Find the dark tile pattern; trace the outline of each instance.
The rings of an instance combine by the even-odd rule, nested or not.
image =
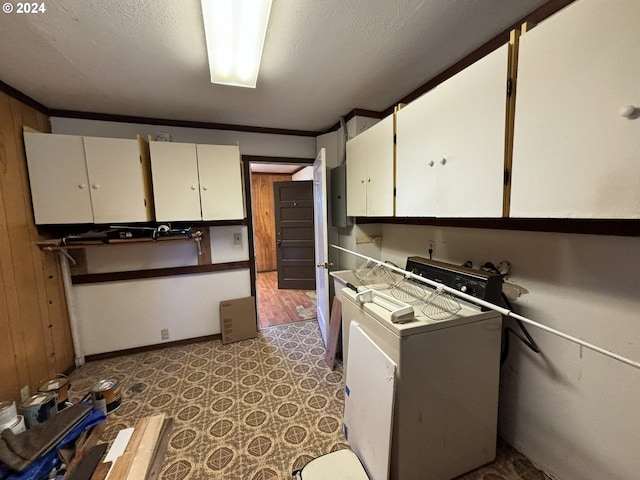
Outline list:
[[[343,392],[343,375],[341,369],[330,371],[323,362],[324,349],[316,320],[310,320],[263,329],[257,338],[227,345],[212,341],[92,362],[76,370],[71,377],[71,399],[76,402],[100,378],[117,378],[121,383],[124,398],[121,407],[110,415],[102,441],[111,442],[122,428],[134,426],[138,418],[162,412],[175,420],[161,476],[161,480],[269,480],[273,477],[289,479],[292,470],[303,467],[309,460],[328,452],[348,447],[342,434]],[[544,480],[549,479],[517,452],[503,442],[499,442],[496,462],[460,477],[465,480]]]

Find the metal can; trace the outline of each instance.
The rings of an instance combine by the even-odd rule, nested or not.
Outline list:
[[[16,421],[17,413],[16,406],[14,401],[0,401],[0,425],[12,424]]]
[[[100,409],[107,415],[116,410],[121,404],[122,399],[120,385],[119,381],[115,379],[101,379],[91,389],[92,400],[95,407]]]
[[[48,380],[40,385],[38,389],[39,392],[52,393],[56,396],[57,406],[58,411],[59,411],[65,408],[68,400],[68,393],[70,386],[69,378],[62,374],[58,374],[55,378]]]
[[[16,435],[26,431],[25,421],[23,415],[17,415],[14,421],[0,426],[0,433],[5,429],[9,429]]]
[[[21,404],[20,408],[27,426],[29,428],[38,423],[41,423],[54,416],[57,414],[57,410],[55,394],[40,392],[29,397],[26,401]]]

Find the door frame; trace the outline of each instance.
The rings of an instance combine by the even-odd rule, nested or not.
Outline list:
[[[256,300],[256,309],[257,307],[257,269],[255,253],[255,247],[253,217],[252,188],[251,181],[251,163],[283,165],[298,165],[303,168],[307,166],[312,166],[316,158],[294,157],[279,157],[248,155],[241,155],[246,213],[244,223],[247,227],[251,289],[251,294]]]

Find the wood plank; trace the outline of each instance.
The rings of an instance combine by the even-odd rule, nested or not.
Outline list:
[[[33,392],[39,386],[39,382],[55,374],[53,351],[53,344],[50,333],[46,294],[38,249],[32,245],[37,239],[31,204],[31,197],[22,134],[23,124],[37,129],[38,123],[35,112],[16,100],[11,98],[9,102],[13,122],[14,162],[9,177],[11,184],[9,191],[13,198],[12,206],[18,207],[11,210],[13,227],[10,231],[13,248],[14,264],[17,268],[15,274],[21,311],[21,324],[23,328],[25,343],[29,360],[29,384]]]
[[[325,356],[325,362],[333,371],[335,364],[335,358],[342,321],[342,314],[341,301],[336,297],[334,297],[332,305],[329,327],[329,332],[327,340],[327,350]]]
[[[149,422],[150,417],[144,417],[135,424],[134,431],[127,445],[123,454],[117,458],[109,475],[109,480],[124,480],[126,479],[137,450],[144,435],[147,426]]]
[[[19,400],[19,389],[26,385],[33,389],[38,381],[47,376],[47,362],[39,319],[39,308],[34,299],[37,293],[34,287],[33,273],[29,269],[32,264],[29,260],[31,256],[27,222],[27,212],[30,207],[24,203],[19,157],[16,148],[16,136],[20,134],[15,130],[10,98],[2,93],[0,100],[0,192],[3,204],[0,219],[0,265],[2,269],[2,281],[8,314],[9,331],[13,348],[13,357],[6,358],[8,370],[12,364],[17,374],[18,390],[8,391],[3,397]]]
[[[105,480],[107,476],[112,465],[112,462],[103,462],[98,465],[92,476],[90,480]]]
[[[99,445],[94,445],[82,459],[75,470],[69,478],[69,480],[90,480],[107,448],[108,444],[104,443]],[[64,478],[67,478],[66,474]]]
[[[74,478],[75,473],[84,459],[92,448],[97,445],[100,438],[106,427],[106,421],[103,421],[94,427],[88,435],[87,435],[86,431],[82,432],[76,443],[76,452],[67,467],[67,471],[62,480],[68,480]],[[104,453],[104,449],[97,460],[98,462]],[[105,450],[107,446],[105,443]]]
[[[151,465],[147,474],[146,480],[158,480],[164,461],[164,457],[168,448],[169,437],[173,429],[173,418],[167,418],[163,423],[162,429],[160,434],[156,451]]]
[[[134,457],[131,466],[127,475],[127,480],[140,480],[146,478],[148,472],[154,456],[165,419],[165,414],[158,414],[150,418],[144,433]]]
[[[517,85],[517,75],[518,53],[520,34],[519,29],[515,29],[511,32],[509,44],[508,70],[507,75],[511,85],[508,97],[507,95],[505,121],[505,149],[504,172],[503,208],[502,217],[509,217],[510,211],[511,185],[511,178],[513,155],[513,145],[515,118],[516,95]]]
[[[201,233],[199,243],[200,241],[200,250],[201,254],[198,257],[198,265],[208,265],[212,263],[211,247],[210,238],[210,228],[204,228]]]

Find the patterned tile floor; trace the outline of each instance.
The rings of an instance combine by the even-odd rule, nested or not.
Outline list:
[[[99,378],[116,378],[122,383],[123,405],[110,415],[102,440],[110,443],[122,428],[133,426],[140,417],[163,412],[175,420],[161,476],[161,480],[269,480],[275,476],[283,480],[290,479],[292,470],[327,452],[348,447],[342,434],[343,376],[341,369],[329,370],[323,361],[324,349],[316,320],[265,328],[255,339],[224,345],[218,340],[87,363],[72,374],[71,400],[75,401],[82,397]],[[542,480],[548,478],[506,443],[498,443],[498,461],[459,478],[466,480]]]

